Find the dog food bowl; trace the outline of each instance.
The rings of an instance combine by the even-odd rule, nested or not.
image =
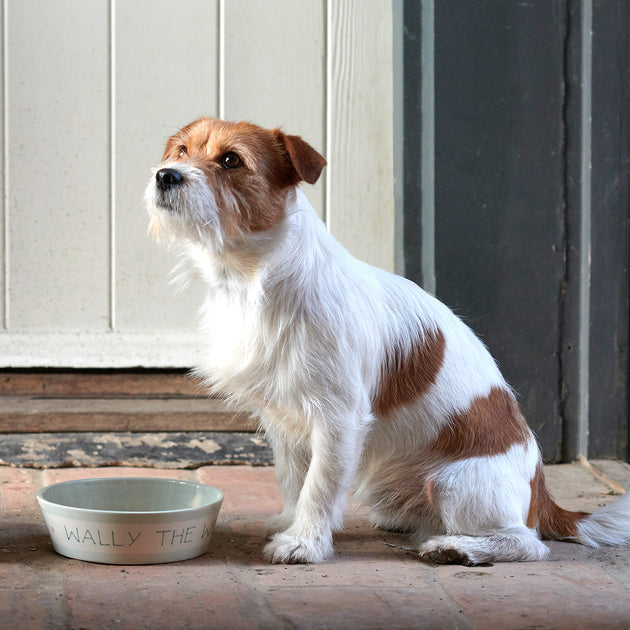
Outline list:
[[[37,497],[56,552],[65,556],[87,561],[110,564],[154,564],[184,560],[206,553],[209,549],[213,531],[223,498],[223,492],[209,485],[170,479],[130,477],[87,479],[57,483],[38,490]]]

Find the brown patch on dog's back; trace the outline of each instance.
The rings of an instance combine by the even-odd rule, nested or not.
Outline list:
[[[509,390],[494,386],[487,396],[474,399],[467,410],[454,415],[446,426],[441,429],[437,438],[430,447],[431,451],[452,461],[474,457],[491,456],[504,453],[515,444],[525,444],[531,437],[531,433],[514,397]]]
[[[443,333],[438,329],[434,331],[426,331],[424,337],[419,336],[416,342],[407,351],[397,347],[387,352],[383,363],[381,384],[373,403],[374,411],[380,416],[386,415],[397,408],[415,401],[433,384],[442,365],[445,351],[445,339]]]
[[[578,540],[577,525],[578,521],[589,515],[585,512],[576,512],[565,510],[555,503],[546,486],[542,467],[540,463],[531,482],[531,495],[529,511],[525,525],[530,528],[538,528],[541,538],[549,540]]]

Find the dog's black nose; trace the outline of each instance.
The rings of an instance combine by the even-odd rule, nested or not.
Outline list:
[[[162,168],[156,174],[156,182],[159,189],[165,191],[170,188],[179,185],[183,180],[183,176],[180,171],[172,168]]]

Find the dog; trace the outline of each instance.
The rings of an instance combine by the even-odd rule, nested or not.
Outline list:
[[[205,284],[206,293],[200,316],[204,359],[196,371],[213,393],[226,397],[235,406],[253,409],[273,450],[277,477],[284,501],[282,513],[273,519],[265,556],[274,563],[316,563],[333,557],[333,532],[342,528],[347,497],[351,489],[371,511],[371,521],[380,528],[413,533],[414,547],[422,559],[435,563],[460,563],[468,566],[505,561],[535,561],[545,558],[549,551],[542,539],[575,541],[592,546],[630,543],[630,493],[593,514],[563,510],[553,500],[545,485],[540,449],[510,389],[485,346],[447,307],[412,282],[357,260],[332,237],[297,185],[316,183],[327,161],[300,137],[246,123],[202,118],[186,126],[167,140],[161,164],[155,169],[144,195],[152,234],[158,241],[178,244]]]

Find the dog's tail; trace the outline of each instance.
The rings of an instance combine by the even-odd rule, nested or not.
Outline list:
[[[603,545],[618,545],[630,543],[630,493],[627,492],[614,503],[604,507],[583,519],[577,522],[578,540],[587,546],[596,547]]]
[[[592,514],[565,510],[555,503],[546,486],[541,466],[539,466],[532,482],[532,492],[528,522],[528,526],[537,528],[541,538],[549,540],[567,540],[581,543],[595,548],[601,545],[620,545],[630,543],[630,491],[625,493],[616,502],[604,507]]]

